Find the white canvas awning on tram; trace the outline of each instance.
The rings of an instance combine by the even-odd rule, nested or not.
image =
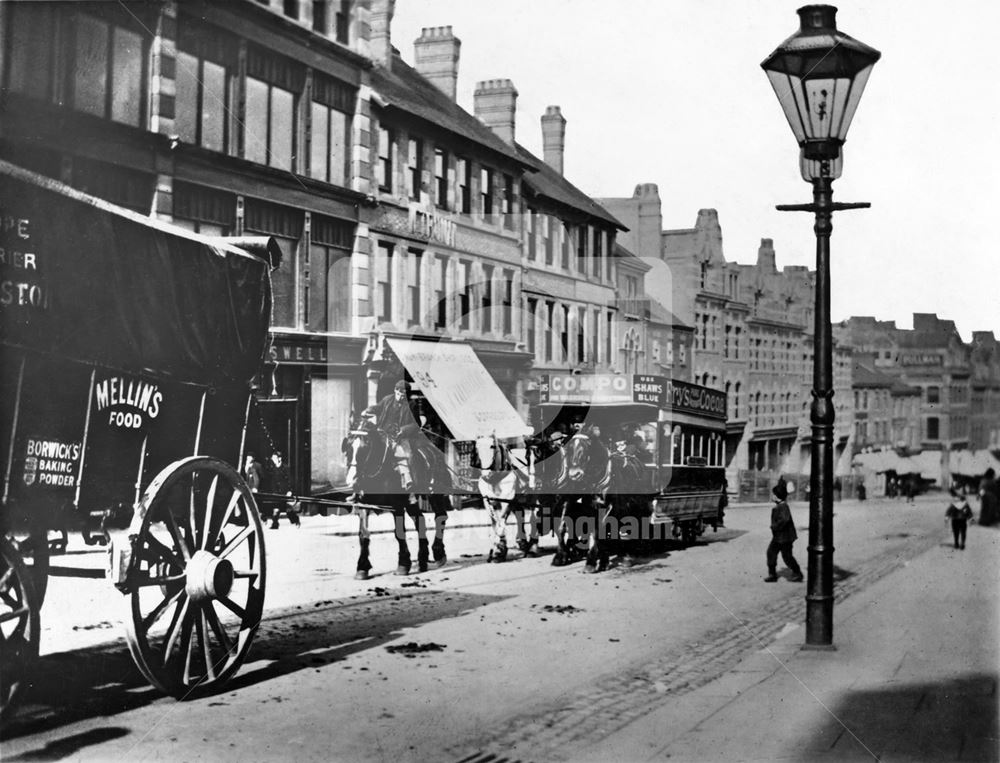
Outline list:
[[[462,343],[425,341],[387,337],[386,340],[417,386],[457,440],[464,441],[495,435],[503,439],[529,435],[532,431],[523,421],[477,356],[471,346]]]

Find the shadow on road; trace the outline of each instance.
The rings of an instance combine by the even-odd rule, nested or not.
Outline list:
[[[350,655],[380,646],[401,636],[405,628],[457,616],[507,597],[446,591],[414,591],[372,587],[363,595],[268,611],[242,671],[221,690],[228,692],[305,669],[315,669],[344,659]],[[13,718],[5,722],[0,734],[0,740],[44,732],[86,719],[112,716],[163,700],[163,695],[148,685],[138,671],[124,643],[120,642],[45,656],[37,663],[33,680]],[[74,750],[60,747],[51,754],[65,756]],[[44,756],[24,759],[47,759],[45,749],[30,753]]]
[[[11,763],[18,761],[53,761],[62,760],[92,745],[96,745],[125,736],[129,733],[128,729],[120,727],[111,726],[94,729],[48,742],[43,747],[28,751],[5,759]]]
[[[1000,702],[997,694],[997,674],[974,673],[935,683],[902,684],[847,692],[830,710],[829,720],[819,728],[811,729],[790,748],[800,756],[821,747],[826,755],[836,759],[872,759],[997,761],[1000,757],[997,741],[1000,730]]]

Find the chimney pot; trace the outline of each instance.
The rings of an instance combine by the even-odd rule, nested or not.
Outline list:
[[[562,176],[564,173],[565,128],[566,120],[562,115],[560,106],[550,104],[541,118],[541,125],[543,141],[543,158],[546,163]]]
[[[457,81],[461,42],[453,33],[451,26],[423,27],[420,37],[414,41],[415,70],[435,85],[453,101],[457,99]]]
[[[373,61],[390,70],[393,54],[393,47],[391,41],[391,24],[394,13],[395,0],[372,0],[369,17],[370,33],[369,47]]]
[[[474,112],[476,117],[507,143],[513,145],[515,138],[515,126],[517,91],[510,79],[492,79],[478,82],[474,94]]]

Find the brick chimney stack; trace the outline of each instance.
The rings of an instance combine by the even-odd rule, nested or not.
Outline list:
[[[546,163],[562,176],[564,172],[564,159],[566,119],[562,116],[560,106],[554,105],[546,107],[546,112],[541,118],[541,124],[543,140],[543,158]]]
[[[369,15],[370,35],[369,48],[373,62],[391,70],[392,57],[391,24],[394,13],[395,0],[371,0],[371,6]]]
[[[492,79],[478,83],[474,92],[474,112],[476,117],[507,143],[513,145],[515,138],[516,101],[518,93],[510,79]]]
[[[453,35],[451,26],[422,28],[421,36],[414,41],[415,70],[434,84],[454,102],[457,97],[457,78],[461,41]]]

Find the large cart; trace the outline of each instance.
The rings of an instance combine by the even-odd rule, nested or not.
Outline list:
[[[263,528],[253,496],[233,464],[241,463],[252,387],[265,353],[271,304],[270,271],[281,257],[274,242],[265,238],[232,242],[201,237],[106,203],[8,163],[0,162],[0,437],[3,472],[0,553],[0,712],[8,708],[39,654],[39,614],[48,575],[46,534],[53,528],[84,529],[97,516],[110,537],[108,577],[127,598],[129,646],[138,668],[155,687],[179,697],[216,688],[239,670],[261,619],[265,584]]]

